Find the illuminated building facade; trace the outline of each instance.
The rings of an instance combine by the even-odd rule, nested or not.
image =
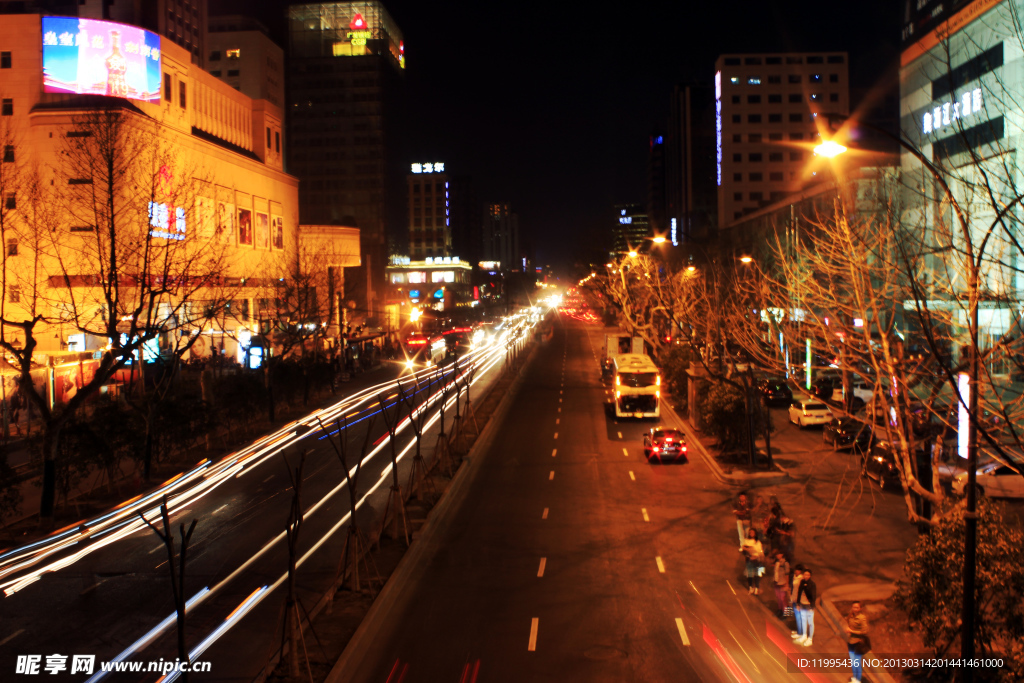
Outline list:
[[[808,170],[813,147],[820,142],[820,130],[827,130],[827,121],[817,119],[821,113],[849,114],[848,58],[844,52],[821,53],[747,54],[721,55],[716,62],[715,85],[716,174],[718,205],[718,226],[723,227],[816,181]]]
[[[403,150],[402,132],[405,50],[402,34],[381,2],[364,1],[295,4],[288,6],[288,47],[287,102],[289,134],[288,169],[301,179],[300,207],[303,223],[358,225],[361,231],[363,271],[352,278],[359,285],[352,298],[356,303],[356,316],[361,315],[371,324],[379,318],[389,237],[406,235],[407,217],[404,199],[407,192],[408,157]]]
[[[210,73],[252,98],[266,100],[280,108],[284,108],[284,51],[270,39],[266,27],[254,19],[242,16],[229,15],[210,18],[207,40],[207,68]]]
[[[654,236],[644,206],[639,204],[615,205],[615,222],[612,229],[612,256],[621,256],[644,245],[646,241]]]
[[[139,26],[155,32],[173,42],[189,52],[192,63],[203,66],[205,57],[208,9],[206,0],[147,0],[143,2],[114,2],[110,0],[79,0],[77,10],[78,17],[113,21]],[[47,11],[67,15],[66,3],[44,1],[45,5],[61,5]]]
[[[451,208],[451,184],[443,162],[418,162],[410,165],[410,172],[407,177],[408,187],[408,208],[409,252],[412,259],[421,260],[430,257],[452,256]]]
[[[149,234],[160,244],[216,244],[224,253],[225,272],[219,273],[233,298],[223,319],[202,330],[211,340],[192,348],[200,355],[216,350],[230,356],[238,352],[240,341],[274,300],[273,292],[297,266],[301,254],[297,179],[284,171],[282,155],[273,143],[282,133],[283,111],[266,100],[253,100],[194,65],[186,48],[135,27],[99,21],[22,14],[4,16],[1,23],[3,110],[0,126],[6,144],[0,183],[19,176],[14,171],[37,169],[66,186],[92,186],[92,178],[64,178],[60,156],[67,139],[93,136],[76,128],[88,115],[111,110],[145,128],[151,139],[171,151],[175,166],[192,174],[175,178],[171,167],[160,168],[155,201],[147,189]],[[341,291],[340,267],[358,265],[357,232],[312,229],[309,238],[323,266],[338,269],[334,285]],[[39,337],[43,354],[90,351],[106,344],[107,340],[68,332],[66,328]],[[14,180],[2,188],[5,226],[28,225],[26,186]],[[98,227],[82,223],[70,202],[53,221],[63,248],[73,249],[77,232],[88,238]],[[32,266],[28,248],[14,237],[6,245],[5,277],[19,276]],[[42,262],[52,287],[68,287],[52,253],[42,253]],[[161,199],[164,185],[194,187],[194,194],[177,206]],[[84,272],[73,277],[70,286],[87,298],[96,275]],[[95,72],[106,67],[107,84],[75,79],[70,74]],[[16,287],[5,280],[9,318],[19,303]],[[87,37],[94,54],[75,46]],[[134,207],[146,219],[145,201]]]
[[[472,265],[458,256],[443,256],[415,260],[407,257],[392,257],[390,265],[386,268],[387,282],[387,318],[392,329],[398,328],[410,319],[410,313],[413,308],[428,308],[440,311],[450,311],[458,308],[479,305],[479,289],[472,284]]]

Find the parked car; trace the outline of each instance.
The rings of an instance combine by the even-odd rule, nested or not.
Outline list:
[[[871,427],[863,422],[850,416],[843,416],[832,419],[823,429],[823,441],[832,445],[836,449],[859,446],[859,450],[867,449],[872,433]]]
[[[871,438],[869,447],[861,449],[862,476],[874,479],[879,483],[879,487],[883,489],[892,484],[899,485],[900,481],[899,470],[896,464],[894,446],[891,442],[883,439]]]
[[[835,374],[831,373],[821,373],[813,380],[812,390],[815,396],[822,400],[832,400],[836,389],[842,390],[842,379],[841,375]]]
[[[669,458],[677,461],[688,462],[687,447],[684,434],[680,430],[655,427],[643,436],[643,440],[645,456],[648,462],[662,462]]]
[[[994,461],[978,468],[976,472],[976,487],[979,494],[991,497],[1006,498],[1024,498],[1024,477],[1015,468],[998,461]],[[963,495],[966,491],[968,474],[964,472],[956,476],[952,481],[952,490],[958,494]]]
[[[852,397],[850,405],[850,409],[854,411],[858,410],[868,403],[873,398],[873,386],[869,384],[864,380],[860,378],[855,377],[850,379],[850,384],[852,392]],[[846,406],[843,383],[841,381],[839,386],[834,390],[831,399]]]
[[[791,422],[801,427],[812,425],[822,425],[826,424],[833,419],[833,415],[827,406],[813,399],[805,398],[793,399],[789,409],[789,418]]]
[[[793,395],[785,379],[773,377],[760,379],[757,383],[756,388],[765,404],[771,406],[787,406],[792,403]]]

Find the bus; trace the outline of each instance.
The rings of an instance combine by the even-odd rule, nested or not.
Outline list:
[[[614,356],[614,409],[616,418],[635,417],[633,418],[660,418],[660,399],[661,377],[659,370],[647,354],[628,353]]]

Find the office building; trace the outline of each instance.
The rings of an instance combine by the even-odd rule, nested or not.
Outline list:
[[[450,201],[450,181],[443,162],[418,162],[411,164],[407,178],[408,196],[408,216],[409,254],[413,260],[419,261],[429,257],[452,256],[452,237],[450,227],[451,212]]]
[[[849,114],[848,58],[844,52],[816,53],[752,54],[728,54],[718,57],[715,74],[717,211],[719,227],[724,227],[761,207],[776,201],[816,181],[808,164],[814,146],[820,142],[822,130],[828,134],[828,123],[820,114]]]
[[[271,40],[265,26],[257,20],[245,16],[229,15],[210,18],[207,45],[208,52],[206,66],[210,73],[253,99],[264,99],[280,108],[284,108],[284,50]]]
[[[639,204],[624,204],[615,206],[615,222],[612,228],[612,256],[622,256],[645,245],[645,242],[654,236],[644,206]]]
[[[693,84],[679,84],[673,90],[670,105],[670,113],[664,138],[665,176],[664,212],[667,223],[665,237],[675,245],[704,237],[713,229],[717,229],[717,196],[715,142],[715,103],[713,86]]]
[[[150,30],[175,43],[190,53],[191,63],[204,66],[208,15],[207,0],[151,0],[128,2],[115,2],[111,0],[78,0],[77,12],[70,13],[83,18],[101,19],[131,24]],[[42,3],[63,5],[68,3],[47,3]]]
[[[287,10],[289,35],[287,76],[288,170],[300,177],[300,210],[303,222],[322,224],[343,222],[360,227],[363,270],[358,276],[360,290],[353,293],[357,316],[362,314],[371,325],[378,320],[388,253],[388,237],[407,234],[406,194],[409,159],[402,146],[402,101],[405,48],[401,32],[381,2],[369,0],[362,2],[328,2],[290,5]]]
[[[509,203],[495,203],[485,206],[482,230],[482,248],[483,260],[495,266],[494,270],[513,271],[523,271],[526,267],[526,258],[521,255],[518,216]]]

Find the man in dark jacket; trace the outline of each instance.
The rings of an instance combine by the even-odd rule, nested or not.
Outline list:
[[[795,605],[799,605],[802,612],[804,624],[804,635],[793,642],[806,646],[811,646],[814,632],[814,609],[816,598],[816,585],[811,576],[811,570],[804,568],[803,579],[800,583],[797,593],[793,601]]]

